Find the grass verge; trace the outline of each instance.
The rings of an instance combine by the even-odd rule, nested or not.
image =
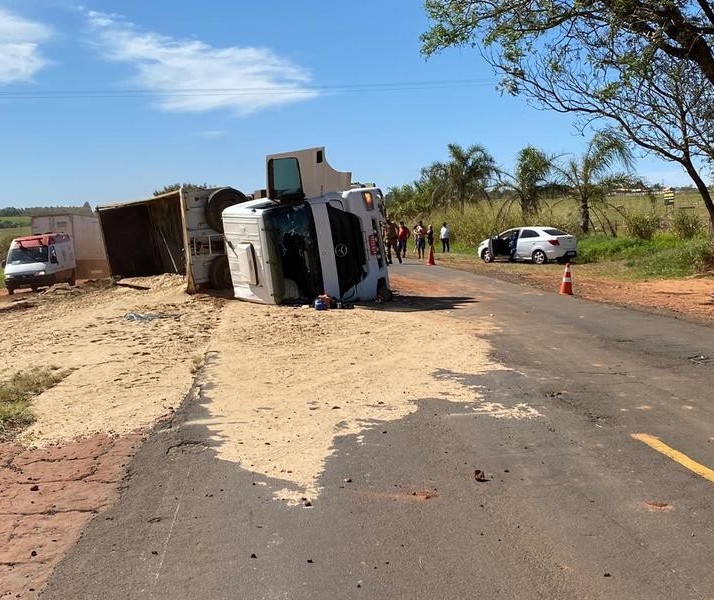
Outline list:
[[[61,381],[69,374],[71,370],[61,370],[57,367],[49,368],[36,367],[32,369],[15,373],[8,381],[0,382],[0,441],[8,439],[22,429],[34,423],[35,417],[31,409],[31,403],[32,399]]]

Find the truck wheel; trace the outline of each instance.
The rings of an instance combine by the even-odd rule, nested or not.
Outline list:
[[[232,282],[229,263],[227,255],[222,255],[215,258],[212,262],[209,269],[209,278],[212,288],[219,290],[228,289],[232,288]]]
[[[75,286],[76,284],[76,272],[74,269],[71,274],[71,276],[68,282],[69,285],[71,286]]]
[[[206,221],[211,228],[221,233],[224,231],[222,219],[222,212],[230,206],[247,201],[248,199],[243,193],[233,188],[227,187],[213,192],[209,198],[204,210]]]
[[[377,300],[384,302],[390,302],[393,298],[393,293],[391,289],[386,285],[386,281],[384,279],[380,279],[378,283],[377,290]]]

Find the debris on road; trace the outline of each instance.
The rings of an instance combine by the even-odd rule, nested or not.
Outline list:
[[[477,468],[474,472],[474,479],[478,482],[486,482],[490,481],[482,470],[478,469]]]

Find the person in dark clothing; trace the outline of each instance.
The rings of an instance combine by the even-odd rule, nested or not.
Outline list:
[[[518,230],[514,230],[510,235],[508,240],[509,256],[509,262],[516,262],[517,246],[518,234]]]

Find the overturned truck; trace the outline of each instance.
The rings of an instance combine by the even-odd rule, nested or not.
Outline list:
[[[185,275],[188,292],[195,292],[203,288],[232,289],[236,298],[267,304],[306,303],[323,294],[348,302],[391,297],[383,243],[380,234],[384,218],[383,198],[380,189],[371,184],[353,184],[350,172],[335,171],[326,161],[324,148],[313,148],[267,156],[267,189],[249,196],[231,187],[206,189],[186,187],[147,199],[97,207],[111,275],[116,278],[149,276],[170,273]]]
[[[111,275],[116,278],[139,277],[172,273],[186,276],[188,292],[194,292],[204,287],[229,290],[232,286],[226,254],[221,215],[226,206],[249,200],[242,192],[230,187],[206,189],[191,187],[183,187],[174,191],[143,200],[98,206],[97,210],[103,235]]]
[[[227,253],[235,298],[268,304],[306,303],[324,294],[341,301],[349,302],[391,298],[389,281],[383,245],[380,233],[384,219],[382,192],[373,185],[351,184],[351,173],[336,171],[330,167],[325,158],[324,147],[267,156],[268,198],[257,199],[225,208],[223,215]]]

